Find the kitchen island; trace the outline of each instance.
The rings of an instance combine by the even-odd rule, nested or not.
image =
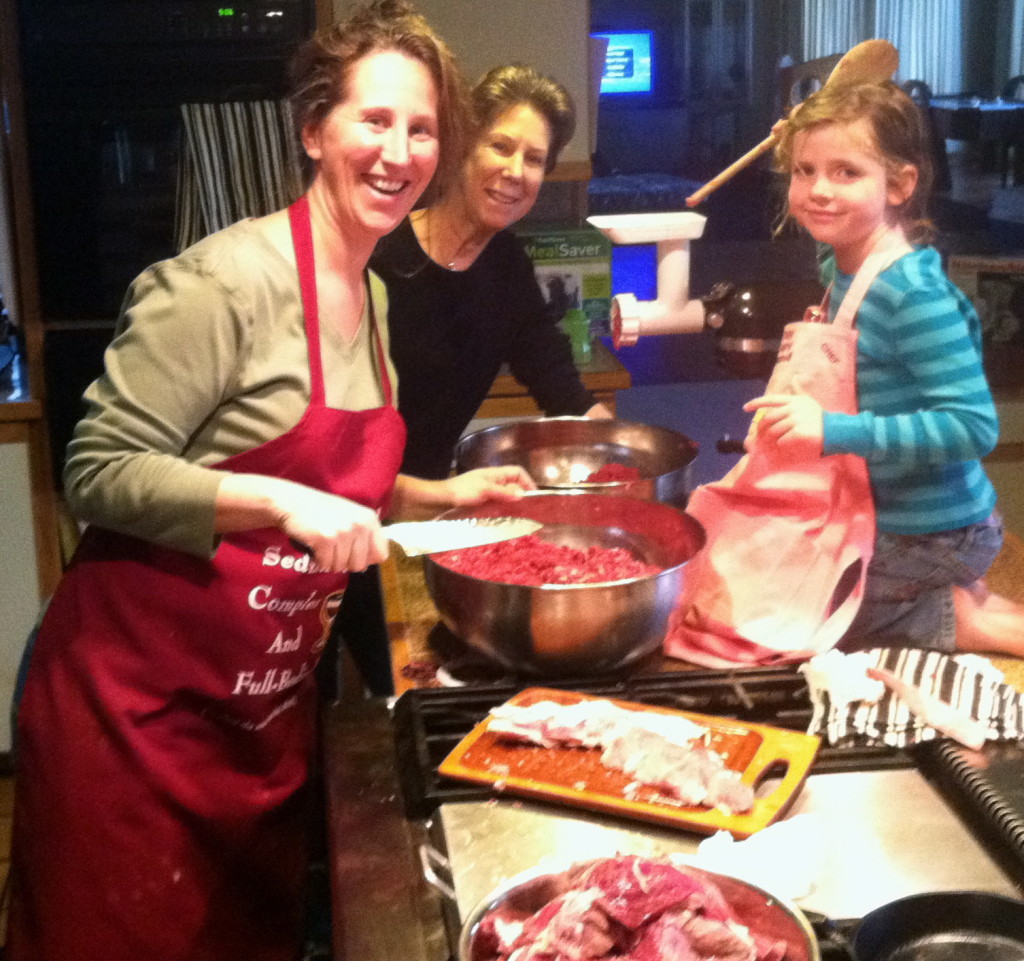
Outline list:
[[[419,853],[428,833],[422,820],[406,818],[397,773],[391,714],[383,700],[354,700],[329,706],[324,715],[324,747],[334,904],[336,961],[391,961],[397,957],[411,961],[444,961],[450,953],[444,921],[442,898],[424,882]],[[402,560],[384,565],[385,595],[390,623],[396,692],[410,691],[437,681],[430,678],[433,654],[427,639],[438,619],[419,573],[420,562]],[[990,578],[994,590],[1024,601],[1024,544],[1011,534]],[[1024,665],[1009,658],[996,661],[1011,682],[1024,691]],[[647,671],[678,671],[687,665],[659,657],[642,666]]]

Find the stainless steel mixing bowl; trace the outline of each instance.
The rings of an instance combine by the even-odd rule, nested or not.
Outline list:
[[[553,543],[578,547],[626,547],[642,560],[659,568],[657,574],[625,580],[590,584],[524,586],[490,581],[453,571],[430,556],[425,557],[424,569],[427,588],[447,628],[477,651],[515,673],[552,676],[603,673],[637,660],[657,649],[666,635],[669,616],[682,588],[686,562],[704,545],[704,529],[693,517],[669,505],[631,498],[605,496],[582,491],[557,493],[537,491],[511,503],[496,503],[448,511],[441,517],[520,516],[535,519],[544,525],[538,536]]]
[[[710,871],[693,865],[688,858],[670,855],[668,859],[675,862],[691,876],[718,889],[733,915],[756,937],[765,942],[783,942],[786,961],[820,961],[821,953],[814,931],[803,912],[790,900],[737,877]],[[581,860],[572,864],[549,861],[522,872],[504,881],[470,910],[461,930],[457,954],[458,961],[489,961],[495,956],[486,938],[479,938],[482,923],[491,912],[499,912],[507,918],[524,920],[541,910],[564,891],[560,873],[574,867],[582,868],[589,862]]]
[[[456,464],[460,472],[480,467],[513,464],[522,466],[540,487],[547,489],[580,489],[597,493],[618,494],[684,506],[691,488],[691,465],[697,455],[698,445],[685,435],[665,428],[619,419],[594,419],[582,417],[559,417],[518,420],[482,429],[464,437],[456,447]],[[637,468],[641,475],[641,480],[588,483],[584,479],[609,462]]]

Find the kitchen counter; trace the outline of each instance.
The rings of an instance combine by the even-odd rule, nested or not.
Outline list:
[[[335,961],[445,961],[449,956],[441,897],[424,882],[419,852],[426,838],[426,825],[405,818],[397,776],[391,719],[387,704],[380,699],[331,704],[325,709],[323,733],[334,919]],[[420,561],[405,559],[384,564],[383,577],[397,692],[438,684],[430,676],[435,662],[426,638],[438,619],[423,582]],[[991,586],[1000,593],[1024,602],[1024,542],[1011,534],[990,575]],[[995,660],[1012,684],[1024,691],[1024,662],[1001,657]],[[644,670],[684,670],[688,665],[660,656],[643,665]]]
[[[380,568],[390,636],[395,696],[413,688],[441,685],[433,674],[438,665],[438,658],[430,643],[430,634],[438,622],[438,613],[429,596],[422,576],[422,559],[392,558]],[[989,572],[988,581],[992,591],[1024,604],[1024,542],[1014,534],[1007,533],[1004,548]],[[692,665],[666,656],[658,652],[630,670],[639,671],[676,671],[692,669]],[[1024,692],[1024,660],[994,656],[993,661],[1005,674],[1008,682]]]
[[[594,395],[596,401],[604,404],[614,413],[616,406],[616,392],[630,387],[632,382],[630,373],[611,350],[600,340],[594,339],[592,343],[592,353],[590,359],[577,365],[583,385]],[[502,367],[484,402],[474,418],[529,417],[541,414],[525,387],[517,381],[507,368]]]
[[[449,956],[438,895],[424,883],[417,855],[424,836],[421,824],[405,819],[397,781],[391,720],[387,704],[381,699],[328,704],[323,715],[323,743],[332,902],[334,961],[442,961]]]

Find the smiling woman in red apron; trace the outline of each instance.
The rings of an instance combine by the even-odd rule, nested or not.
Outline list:
[[[306,780],[314,744],[315,690],[312,674],[349,571],[387,556],[378,512],[423,516],[450,504],[517,495],[522,476],[506,469],[430,483],[398,477],[405,432],[394,403],[380,283],[363,269],[376,240],[403,219],[436,173],[441,150],[457,152],[458,80],[447,52],[423,21],[399,3],[368,7],[311,41],[298,60],[295,109],[315,172],[308,193],[287,211],[234,225],[142,274],[133,285],[103,376],[88,392],[89,411],[68,451],[67,490],[72,507],[92,523],[42,622],[20,707],[8,957],[17,961],[294,961],[299,955],[307,812]]]

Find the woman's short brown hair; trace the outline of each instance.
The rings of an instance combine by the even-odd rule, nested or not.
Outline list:
[[[526,104],[547,120],[551,133],[551,137],[546,164],[546,172],[550,172],[555,166],[562,150],[571,139],[575,131],[576,111],[573,99],[564,86],[552,78],[541,74],[531,67],[518,64],[494,67],[484,75],[473,88],[471,98],[476,137],[482,136],[506,110],[521,104]]]
[[[423,64],[433,77],[437,92],[437,109],[440,156],[437,171],[426,193],[433,196],[457,176],[464,153],[468,119],[468,108],[465,82],[452,53],[444,42],[406,0],[374,0],[358,6],[343,20],[320,29],[298,49],[290,65],[291,94],[290,99],[294,125],[299,139],[305,126],[321,124],[333,108],[346,99],[351,72],[356,63],[370,54],[387,51],[397,51]]]
[[[845,124],[862,119],[867,121],[873,133],[876,148],[892,177],[907,164],[917,168],[917,184],[911,195],[894,211],[910,241],[921,243],[929,241],[934,235],[934,227],[926,213],[933,179],[930,137],[918,106],[897,84],[887,82],[826,85],[795,107],[783,125],[774,156],[776,170],[788,176],[791,172],[795,137],[799,133],[830,122]]]

